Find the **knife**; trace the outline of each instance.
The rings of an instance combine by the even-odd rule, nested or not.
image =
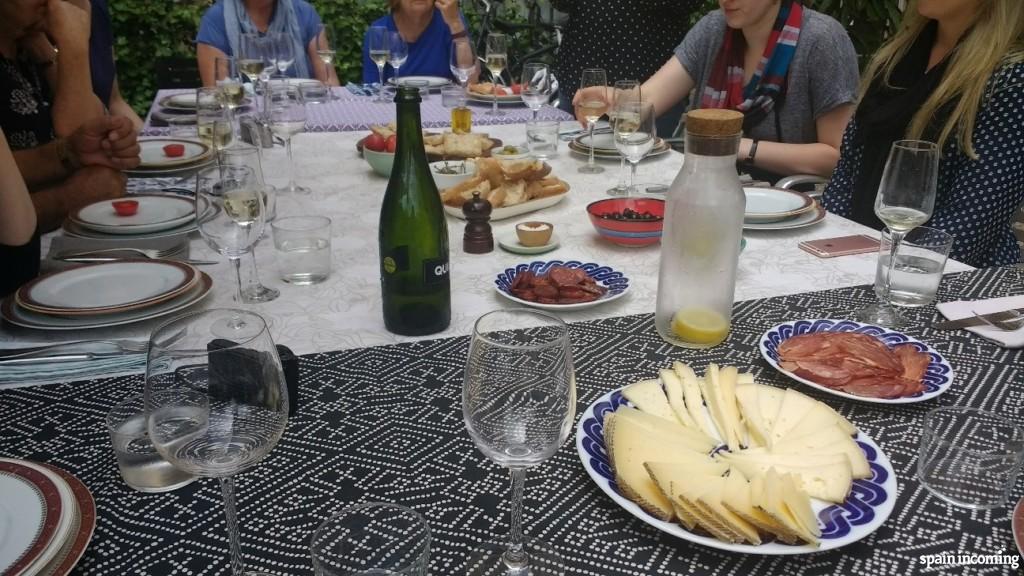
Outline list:
[[[1024,308],[1015,309],[985,314],[978,316],[972,316],[956,320],[952,320],[933,323],[931,329],[944,330],[961,329],[963,328],[989,326],[984,320],[995,321],[1003,321],[1012,319],[1015,317],[1014,313],[1020,313],[1024,312]]]
[[[97,353],[91,352],[72,354],[64,354],[45,356],[32,356],[9,358],[0,358],[0,365],[20,365],[38,363],[55,363],[85,361],[118,356],[145,354],[142,352],[122,352]]]
[[[62,261],[78,263],[109,262],[121,260],[125,258],[111,257],[97,257],[75,256],[59,258],[58,259]],[[206,260],[197,260],[190,259],[186,260],[180,260],[180,262],[196,266],[209,265],[214,265],[219,263],[218,261]]]

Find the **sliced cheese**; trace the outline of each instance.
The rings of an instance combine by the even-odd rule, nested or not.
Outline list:
[[[763,483],[764,488],[758,505],[774,519],[799,536],[801,540],[814,545],[818,545],[818,539],[814,534],[807,531],[796,517],[783,498],[782,480],[775,471],[771,470],[764,476]]]
[[[694,371],[688,365],[677,361],[673,363],[673,370],[679,377],[683,387],[683,394],[687,410],[690,414],[692,419],[701,429],[705,434],[711,437],[715,437],[715,433],[712,426],[709,425],[707,413],[705,411],[699,384],[698,379]]]
[[[645,468],[654,483],[672,503],[681,522],[690,529],[700,526],[712,533],[714,537],[727,541],[734,541],[734,536],[729,532],[719,529],[716,524],[709,519],[703,509],[695,500],[685,496],[692,492],[689,482],[685,481],[696,477],[704,478],[713,477],[717,471],[724,471],[724,468],[707,468],[700,466],[681,465],[669,462],[646,462]]]
[[[718,432],[719,437],[729,445],[731,450],[738,448],[731,428],[722,411],[722,401],[719,389],[719,373],[717,364],[710,364],[706,370],[704,378],[697,380],[712,420]]]
[[[649,414],[673,421],[678,421],[664,393],[658,380],[643,380],[625,387],[622,392],[623,396],[639,409]]]
[[[736,386],[736,398],[752,444],[767,446],[767,438],[771,429],[765,425],[761,414],[758,393],[758,384],[741,384]]]
[[[817,518],[812,509],[809,496],[798,487],[796,478],[789,474],[780,475],[781,495],[784,503],[792,515],[805,531],[806,534],[812,535],[816,540],[821,534],[820,528]]]
[[[790,473],[799,479],[802,490],[813,497],[831,502],[842,503],[846,498],[852,486],[852,475],[850,465],[845,456],[839,455],[828,463],[815,464],[806,456],[807,465],[784,465],[761,459],[727,454],[721,454],[720,458],[739,469],[748,477],[764,475],[772,468],[779,473]]]
[[[669,404],[678,420],[684,425],[690,428],[700,429],[687,409],[684,397],[682,381],[673,370],[661,369],[659,373]]]
[[[739,410],[737,406],[736,391],[738,371],[734,366],[724,366],[719,371],[719,387],[721,403],[721,408],[724,418],[728,421],[735,444],[728,444],[731,450],[738,449],[741,445],[745,445],[747,436],[745,428],[741,426]]]
[[[817,408],[817,401],[789,387],[785,390],[768,439],[768,445],[772,446],[784,438],[798,425],[824,427],[830,423],[832,419],[831,415]]]
[[[774,427],[775,419],[783,400],[785,390],[766,385],[759,385],[757,388],[758,404],[759,404],[763,423],[769,431]]]
[[[705,455],[718,445],[716,441],[708,437],[698,430],[686,427],[675,421],[666,420],[627,406],[620,406],[615,413],[631,421],[651,434],[675,442],[687,445],[694,451]]]
[[[722,501],[725,506],[755,527],[762,533],[775,535],[780,540],[788,544],[795,544],[801,540],[798,535],[775,520],[761,509],[753,504],[751,493],[751,485],[738,469],[732,468],[726,480],[722,496]]]
[[[698,497],[698,502],[711,512],[722,525],[734,535],[751,544],[758,545],[762,542],[755,526],[748,522],[723,504],[724,486],[726,479],[719,477],[705,482],[705,489]]]
[[[761,462],[786,467],[800,467],[805,466],[809,467],[826,466],[838,463],[847,463],[848,459],[845,454],[839,453],[812,454],[786,453],[780,454],[772,452],[765,448],[751,448],[727,454],[723,453],[721,457],[729,461],[740,460],[746,460],[756,462]]]
[[[856,442],[835,424],[816,432],[794,438],[788,437],[781,442],[772,447],[772,451],[776,453],[799,454],[817,454],[840,453],[845,455],[850,462],[852,475],[856,479],[869,479],[873,474],[864,452]]]
[[[755,379],[752,373],[739,373],[737,376],[737,386],[744,385],[755,385],[756,383]]]

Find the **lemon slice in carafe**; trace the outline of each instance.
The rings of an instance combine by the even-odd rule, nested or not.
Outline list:
[[[728,336],[730,325],[722,315],[710,308],[683,308],[674,314],[671,323],[671,330],[677,337],[686,342],[697,344],[712,345],[722,341]]]

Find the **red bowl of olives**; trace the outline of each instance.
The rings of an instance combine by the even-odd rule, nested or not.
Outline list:
[[[601,237],[615,244],[634,247],[644,246],[659,243],[662,233],[665,205],[662,199],[637,197],[639,198],[609,198],[590,203],[586,208],[591,222]]]

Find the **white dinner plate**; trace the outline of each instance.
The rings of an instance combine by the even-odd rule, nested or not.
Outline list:
[[[13,297],[5,298],[0,309],[0,314],[6,321],[19,326],[43,330],[73,330],[102,328],[128,324],[159,317],[185,309],[202,300],[209,292],[212,286],[212,279],[201,271],[199,281],[182,295],[146,308],[97,316],[79,317],[60,317],[34,313],[17,305]]]
[[[614,134],[610,131],[603,131],[601,132],[595,132],[592,139],[588,132],[581,135],[574,139],[574,142],[582,148],[587,148],[594,147],[596,153],[602,151],[619,155],[615,143]]]
[[[813,199],[809,196],[800,192],[786,189],[744,186],[743,190],[746,200],[746,207],[744,215],[744,222],[765,223],[782,221],[813,209],[815,204]]]
[[[72,526],[72,530],[60,551],[47,565],[41,573],[51,576],[65,576],[71,572],[81,557],[88,545],[94,532],[96,522],[95,501],[88,489],[80,480],[65,470],[43,463],[32,463],[51,472],[65,482],[73,494],[76,517],[76,521]]]
[[[502,296],[512,301],[526,306],[553,311],[572,311],[594,307],[617,299],[623,296],[629,291],[630,281],[624,274],[610,267],[591,262],[567,261],[553,260],[551,261],[537,261],[519,264],[513,268],[508,268],[498,274],[494,282],[496,291]],[[519,274],[529,271],[539,275],[547,273],[553,266],[558,266],[581,269],[599,285],[607,288],[607,292],[598,299],[587,302],[568,304],[547,304],[521,299],[511,294],[511,285]]]
[[[139,169],[165,169],[200,163],[209,158],[213,155],[213,149],[205,143],[195,140],[176,138],[149,138],[138,140],[141,149]],[[182,157],[166,157],[163,147],[170,144],[180,144],[184,146],[184,153]]]
[[[97,239],[124,242],[127,247],[137,240],[183,236],[197,230],[196,218],[190,218],[185,224],[172,228],[150,232],[143,232],[132,234],[112,234],[89,229],[70,219],[63,221],[62,228],[66,236],[93,239]],[[219,209],[204,199],[200,199],[206,208],[202,211],[204,216],[211,210],[215,211]]]
[[[24,286],[16,292],[21,302],[31,306],[49,309],[84,310],[107,309],[154,301],[178,293],[193,280],[195,272],[193,268],[181,262],[153,260],[124,260],[87,265],[64,270],[40,277]]]
[[[827,212],[816,200],[812,209],[791,218],[776,222],[756,222],[744,221],[743,226],[743,230],[762,231],[775,231],[796,229],[814,225],[824,220],[826,216]]]
[[[496,96],[490,95],[484,95],[466,90],[467,98],[468,101],[480,104],[492,104]],[[512,94],[506,95],[497,96],[498,105],[525,105],[520,95],[516,94]]]
[[[553,232],[547,244],[540,246],[525,246],[520,243],[515,228],[495,236],[500,247],[505,250],[514,253],[528,255],[532,255],[539,254],[551,251],[559,247],[560,243],[558,236]]]
[[[806,319],[783,323],[769,329],[759,340],[759,349],[763,358],[775,369],[792,379],[835,396],[865,402],[883,404],[900,404],[921,402],[931,400],[947,391],[954,380],[955,373],[950,363],[933,348],[922,342],[897,331],[849,320],[821,319]],[[779,363],[778,345],[796,335],[820,332],[850,332],[861,333],[876,337],[890,347],[901,344],[911,344],[919,351],[928,354],[930,361],[923,378],[926,390],[913,396],[889,399],[859,396],[830,388],[782,369]]]
[[[196,98],[197,96],[195,90],[183,93],[166,96],[157,102],[160,107],[172,110],[196,111]]]
[[[216,158],[214,154],[210,154],[209,156],[198,162],[181,166],[177,166],[157,169],[151,168],[137,168],[124,171],[127,176],[134,178],[176,178],[181,179],[189,177],[202,170],[215,164]]]
[[[681,525],[660,520],[649,514],[638,505],[622,495],[615,482],[604,439],[604,416],[621,406],[629,404],[619,389],[606,394],[590,405],[582,415],[577,425],[576,442],[577,452],[587,473],[603,492],[622,508],[637,518],[661,531],[691,542],[722,550],[744,554],[777,555],[812,554],[849,545],[871,534],[885,522],[894,508],[898,489],[895,472],[889,460],[876,443],[861,430],[854,439],[865,454],[873,474],[872,479],[854,480],[850,495],[844,503],[830,505],[812,498],[812,505],[821,530],[820,546],[789,545],[778,542],[770,542],[759,545],[729,543],[688,530]]]
[[[58,530],[63,504],[58,487],[49,476],[20,461],[0,461],[0,493],[4,496],[0,501],[0,574],[18,574],[45,556],[48,547]]]
[[[671,146],[661,138],[659,138],[650,152],[643,158],[645,159],[662,155],[671,151]],[[584,156],[589,156],[590,148],[579,143],[574,140],[568,143],[568,147],[571,152]],[[608,151],[600,149],[594,149],[594,156],[598,159],[602,159],[619,160],[621,157],[617,151]]]
[[[495,221],[511,218],[517,216],[552,206],[562,201],[567,196],[568,191],[561,194],[539,198],[515,205],[492,209],[490,220]],[[457,218],[465,220],[465,216],[462,211],[461,207],[455,207],[444,205],[444,209],[446,213]]]
[[[407,81],[426,81],[429,89],[437,89],[451,84],[451,80],[447,78],[434,76],[402,76],[398,81],[398,85],[407,85]],[[392,85],[396,85],[396,80],[393,76],[386,81]]]
[[[60,518],[57,525],[57,529],[48,543],[44,551],[32,562],[24,573],[25,576],[32,576],[50,574],[49,567],[60,560],[69,543],[73,541],[80,524],[80,517],[74,493],[68,483],[51,468],[40,463],[22,460],[0,458],[0,465],[7,464],[19,464],[32,468],[48,477],[56,487],[61,501]]]
[[[195,204],[190,199],[168,195],[135,195],[129,198],[102,201],[91,204],[71,215],[71,219],[86,228],[111,234],[135,234],[161,231],[181,226],[195,219]],[[134,200],[138,202],[138,209],[136,214],[129,216],[121,216],[116,213],[112,203],[121,200]]]

